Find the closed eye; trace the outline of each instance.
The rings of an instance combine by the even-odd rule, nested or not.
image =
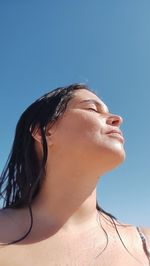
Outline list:
[[[98,112],[96,109],[92,108],[88,108],[88,110],[92,110],[93,111]]]

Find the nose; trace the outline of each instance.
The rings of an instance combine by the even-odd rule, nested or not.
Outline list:
[[[107,124],[119,127],[122,123],[123,122],[123,118],[121,116],[112,114],[107,118]]]

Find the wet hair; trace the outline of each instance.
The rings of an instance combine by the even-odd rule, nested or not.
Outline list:
[[[68,102],[73,98],[76,91],[82,89],[88,90],[94,93],[87,85],[75,83],[65,87],[60,87],[49,92],[38,99],[29,106],[22,114],[17,124],[15,134],[13,145],[5,166],[0,177],[0,196],[3,203],[2,209],[20,209],[26,207],[29,209],[31,220],[29,228],[24,236],[7,244],[13,244],[25,239],[30,232],[33,225],[32,202],[37,196],[44,181],[45,171],[45,167],[47,159],[48,151],[46,139],[46,127],[48,126],[52,127],[56,121],[62,117],[66,109]],[[42,159],[39,161],[35,147],[35,141],[32,134],[35,130],[40,130],[42,139]],[[120,236],[115,223],[116,218],[111,214],[103,210],[96,201],[96,210],[104,216],[106,215],[111,221],[119,236]],[[107,232],[103,229],[107,238],[107,247],[108,241]],[[121,238],[120,239],[124,246],[124,244]]]
[[[67,87],[61,87],[54,90],[44,95],[38,99],[33,103],[24,111],[19,120],[16,127],[15,137],[11,151],[8,160],[2,173],[0,182],[1,196],[3,195],[4,201],[3,208],[20,208],[29,206],[34,198],[36,197],[40,189],[43,179],[48,152],[47,150],[46,133],[46,127],[48,126],[52,127],[55,122],[62,116],[70,99],[72,98],[75,91],[82,88],[87,88],[84,86],[79,84],[75,84]],[[32,134],[36,130],[40,130],[42,139],[42,143],[43,155],[40,163],[39,159],[38,161],[37,153],[35,149],[35,141]]]

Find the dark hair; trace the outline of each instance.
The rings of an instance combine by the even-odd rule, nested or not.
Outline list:
[[[20,208],[28,206],[37,195],[39,190],[40,189],[47,159],[47,144],[46,139],[45,132],[47,125],[52,126],[58,118],[62,116],[66,108],[68,102],[73,96],[73,92],[79,89],[83,88],[89,89],[84,85],[78,84],[74,84],[67,87],[61,87],[54,90],[44,95],[37,100],[33,103],[24,111],[19,120],[17,124],[16,129],[15,136],[12,148],[7,162],[3,171],[1,175],[0,185],[1,197],[3,194],[3,208]],[[35,149],[34,143],[34,139],[32,135],[33,131],[40,128],[42,139],[43,157],[40,163],[39,161]]]
[[[74,92],[80,89],[84,89],[94,92],[84,84],[80,84],[76,83],[69,86],[57,88],[39,98],[26,109],[21,116],[17,124],[16,129],[13,145],[9,156],[3,171],[0,178],[0,196],[3,201],[3,205],[2,209],[18,209],[24,207],[28,207],[30,212],[31,222],[30,226],[27,232],[24,236],[17,240],[11,242],[6,244],[13,244],[18,242],[22,240],[30,233],[33,224],[33,220],[31,204],[33,200],[37,195],[42,185],[43,179],[42,181],[45,171],[45,166],[47,159],[47,145],[45,133],[46,133],[46,126],[48,125],[52,126],[63,114],[70,99],[74,98]],[[41,162],[39,162],[35,148],[34,143],[34,139],[32,136],[33,131],[40,128],[42,139],[43,156]],[[112,223],[117,230],[115,222],[116,218],[111,214],[103,210],[96,201],[96,208],[103,216],[104,214],[111,219]],[[107,237],[107,244],[108,242],[108,238],[107,234],[104,229],[103,229]],[[117,232],[119,236],[119,232],[117,231]]]

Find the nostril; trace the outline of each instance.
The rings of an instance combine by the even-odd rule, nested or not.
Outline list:
[[[120,126],[122,124],[123,120],[121,116],[115,115],[110,115],[112,116],[108,117],[107,123],[115,126]]]
[[[113,120],[112,123],[112,125],[115,125],[119,123],[119,120]]]

